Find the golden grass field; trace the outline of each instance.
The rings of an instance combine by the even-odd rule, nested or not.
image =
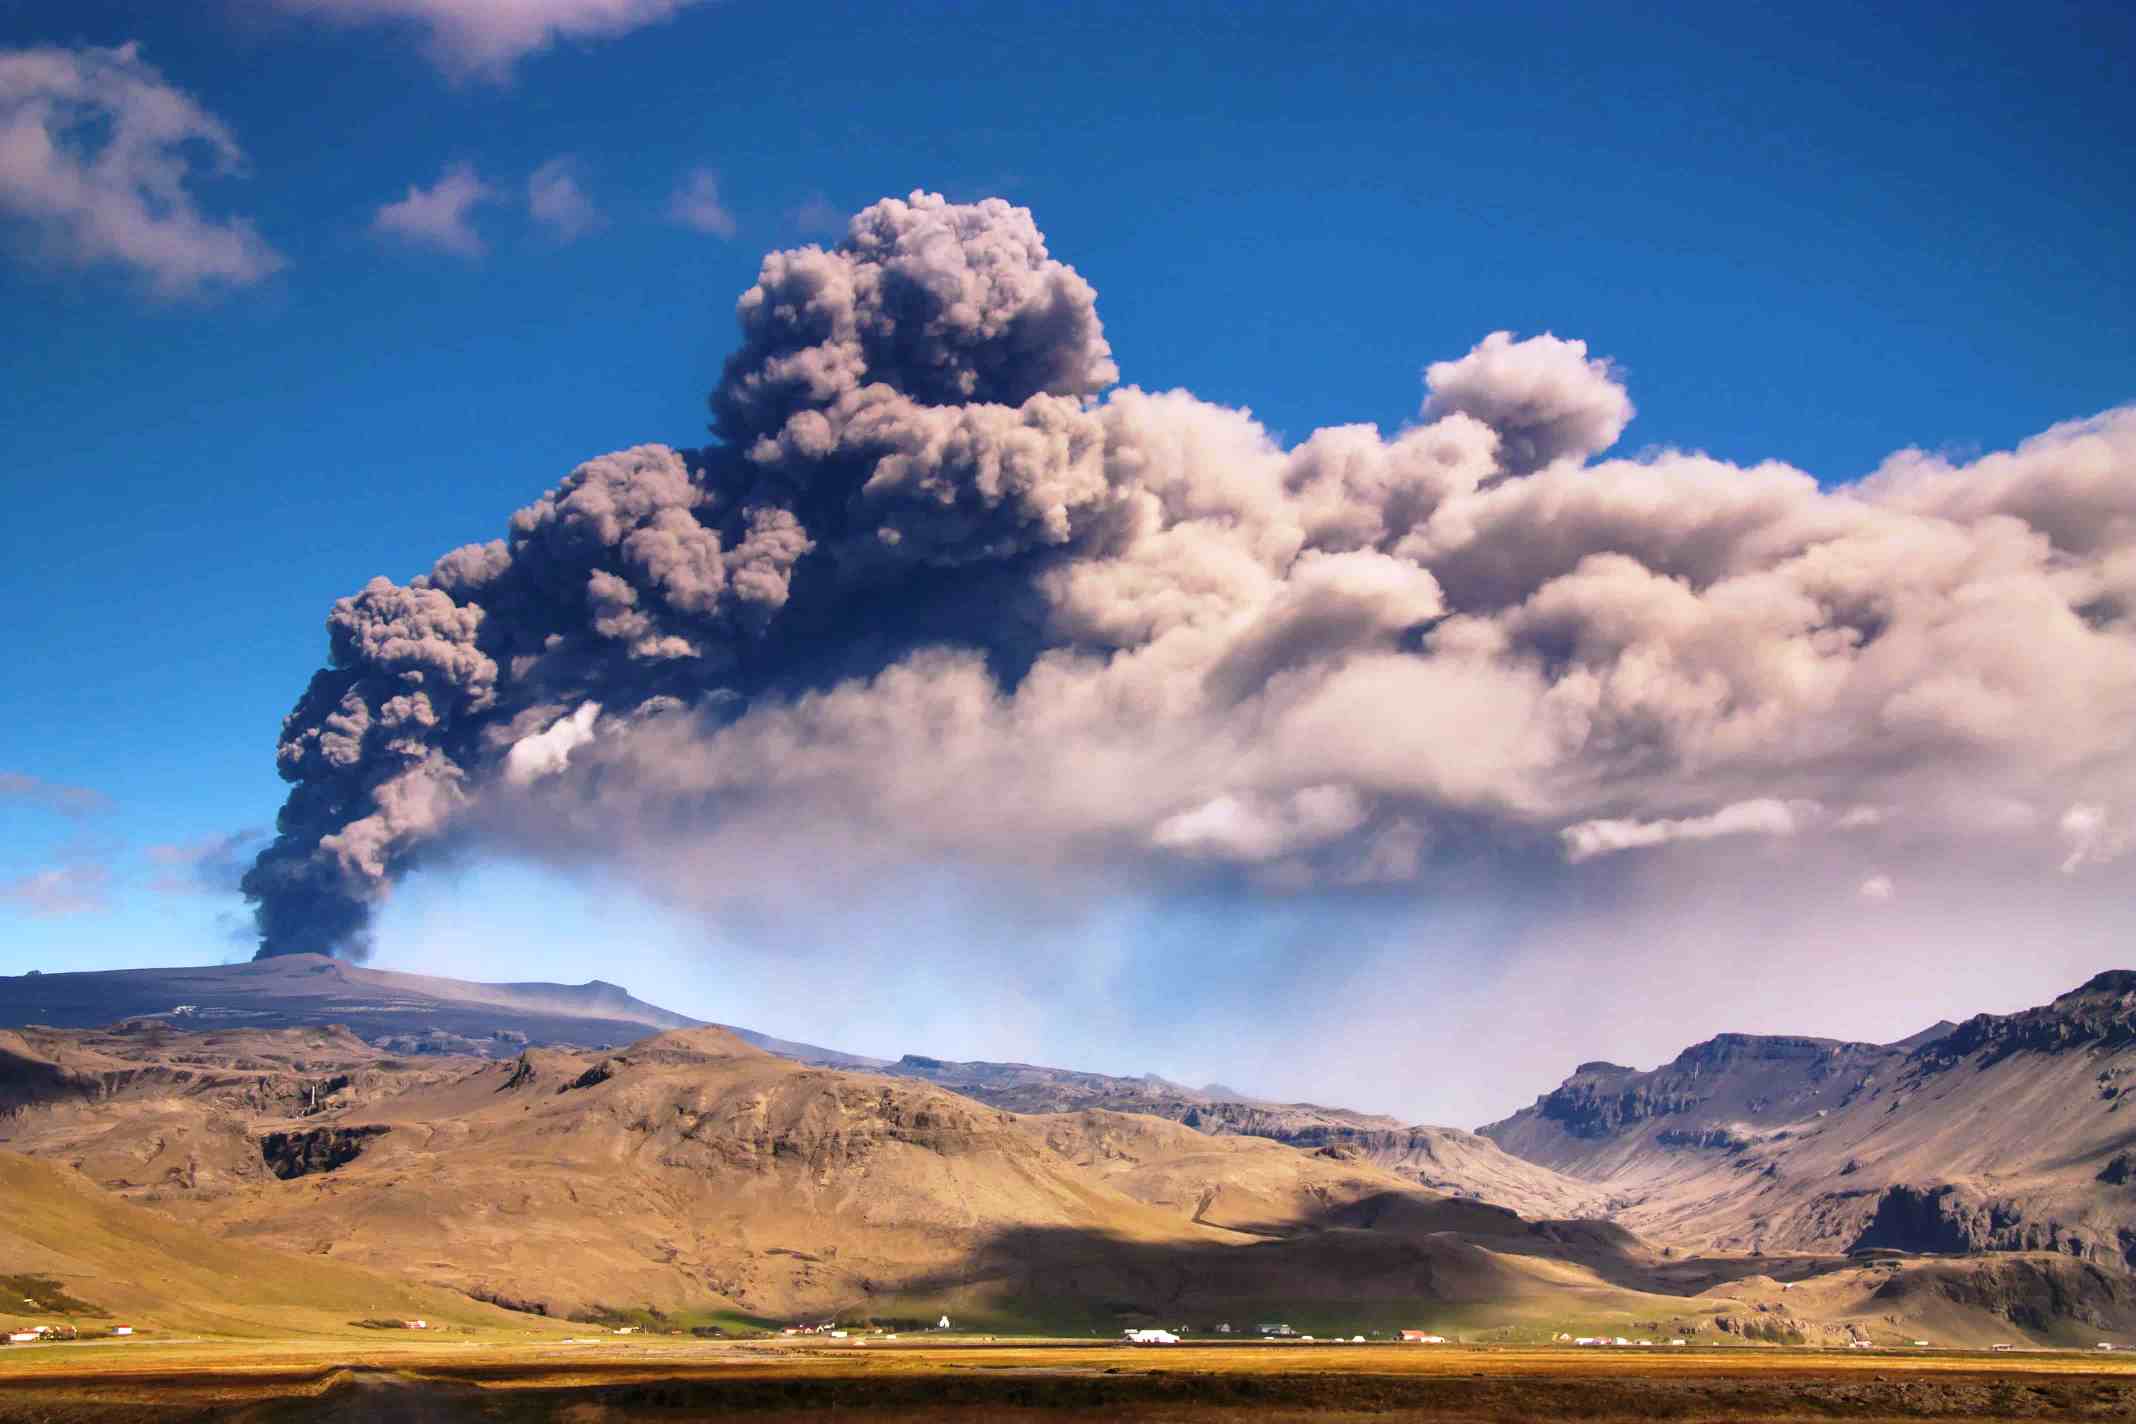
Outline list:
[[[0,1421],[330,1420],[557,1420],[573,1424],[730,1417],[769,1421],[886,1421],[1092,1418],[1206,1424],[1236,1420],[1471,1420],[2114,1419],[2136,1418],[2136,1362],[2070,1352],[1838,1351],[1745,1347],[1658,1350],[1244,1343],[1135,1348],[1087,1341],[711,1342],[612,1336],[581,1344],[472,1331],[331,1341],[99,1340],[0,1351]]]

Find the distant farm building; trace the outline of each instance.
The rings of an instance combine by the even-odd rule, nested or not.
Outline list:
[[[1126,1343],[1149,1345],[1175,1345],[1180,1343],[1180,1337],[1173,1332],[1161,1329],[1129,1329],[1123,1332]]]
[[[1399,1339],[1404,1342],[1433,1344],[1438,1343],[1446,1343],[1445,1337],[1420,1330],[1403,1329],[1399,1333]]]

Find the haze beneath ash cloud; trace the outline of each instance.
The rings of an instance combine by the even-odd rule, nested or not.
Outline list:
[[[1354,893],[1412,905],[1579,893],[1582,936],[1610,915],[1646,924],[1663,862],[1745,897],[1856,899],[1903,915],[1913,885],[1965,864],[2073,903],[2127,848],[2136,703],[2136,407],[2070,422],[1965,465],[1908,449],[1861,482],[1824,490],[1804,471],[1672,451],[1603,460],[1635,412],[1609,365],[1576,340],[1491,334],[1465,356],[1429,365],[1418,422],[1396,433],[1334,426],[1284,449],[1244,411],[1121,384],[1089,283],[1051,255],[1027,210],[916,194],[859,213],[840,245],[772,253],[737,308],[742,338],[710,400],[716,443],[694,451],[644,444],[591,460],[511,518],[505,538],[452,551],[404,585],[378,577],[329,614],[330,657],[286,720],[278,761],[292,787],[275,841],[246,878],[265,954],[365,951],[370,920],[397,880],[432,856],[490,850],[617,873],[663,901],[709,911],[893,884],[902,870],[951,866],[994,883],[1213,889],[1252,898]]]

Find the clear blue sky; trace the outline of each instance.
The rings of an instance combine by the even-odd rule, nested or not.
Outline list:
[[[1988,448],[2136,396],[2136,107],[2128,80],[2136,26],[2126,5],[1717,6],[1246,4],[695,5],[662,24],[531,53],[501,79],[446,73],[408,28],[328,25],[262,4],[0,0],[0,48],[125,44],[230,129],[246,172],[195,184],[209,216],[245,215],[286,264],[262,281],[172,299],[123,266],[61,261],[16,223],[0,267],[1,602],[7,609],[0,771],[104,793],[109,809],[72,815],[25,797],[0,801],[0,883],[76,862],[107,867],[104,908],[42,915],[25,899],[0,902],[0,971],[226,958],[228,898],[159,892],[147,849],[269,824],[283,791],[271,761],[277,723],[322,657],[326,606],[376,573],[406,578],[450,545],[499,534],[504,517],[586,456],[647,439],[700,443],[704,396],[735,336],[730,309],[766,249],[829,237],[819,215],[918,188],[1029,205],[1056,252],[1092,280],[1124,380],[1246,406],[1290,438],[1338,421],[1396,425],[1416,412],[1422,368],[1498,329],[1579,337],[1620,365],[1640,412],[1625,442],[1788,460],[1831,482],[1857,478],[1899,446]],[[373,213],[464,162],[499,194],[472,214],[485,251],[470,257],[374,232]],[[528,175],[566,155],[604,224],[567,243],[529,217]],[[693,168],[715,172],[733,237],[670,221],[668,195]]]

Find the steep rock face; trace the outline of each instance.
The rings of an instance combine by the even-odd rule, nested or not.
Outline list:
[[[1661,1147],[1741,1149],[1762,1125],[1793,1123],[1838,1108],[1905,1060],[1904,1051],[1879,1045],[1800,1037],[1724,1034],[1686,1049],[1670,1063],[1646,1073],[1607,1063],[1584,1063],[1558,1088],[1538,1098],[1534,1106],[1479,1131],[1519,1157],[1590,1179],[1609,1158],[1609,1147],[1633,1133],[1646,1133]]]
[[[1926,1071],[1943,1071],[1969,1061],[1984,1068],[2018,1053],[2060,1054],[2089,1049],[2112,1051],[2136,1044],[2136,971],[2116,970],[2103,973],[2048,1005],[2005,1016],[1982,1014],[1968,1020],[1917,1053],[1917,1060]]]
[[[1956,1253],[2045,1251],[2087,1259],[2111,1259],[2122,1250],[2118,1239],[2102,1241],[2086,1231],[2029,1213],[2021,1202],[1989,1198],[1963,1186],[1946,1183],[1930,1187],[1896,1184],[1880,1193],[1868,1224],[1849,1249],[1887,1248],[1915,1252]]]
[[[2113,970],[2039,1008],[1940,1025],[1889,1046],[1803,1038],[1721,1035],[1646,1073],[1589,1063],[1531,1107],[1482,1131],[1510,1152],[1608,1189],[1619,1218],[1651,1238],[1728,1249],[1840,1251],[1873,1247],[1930,1252],[2053,1252],[2121,1270],[2136,1261],[2136,1194],[2124,1090],[2136,1080],[2136,973]]]
[[[333,1172],[360,1157],[368,1140],[390,1130],[381,1124],[349,1127],[334,1127],[292,1132],[271,1132],[260,1138],[261,1159],[278,1179],[289,1180],[317,1173]]]

